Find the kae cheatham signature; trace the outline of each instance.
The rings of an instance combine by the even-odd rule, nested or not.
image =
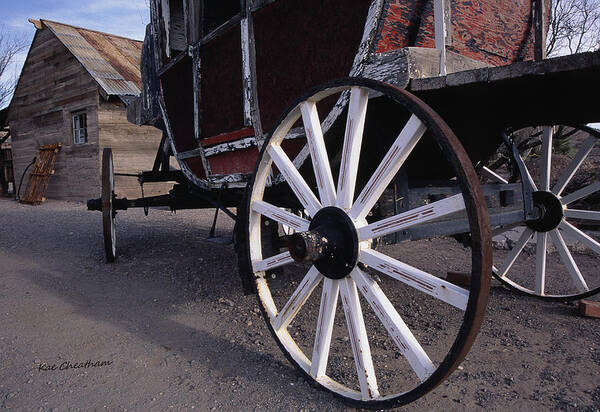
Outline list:
[[[100,361],[92,362],[90,359],[85,362],[75,363],[68,361],[63,362],[59,365],[55,364],[50,365],[47,363],[41,363],[38,367],[38,371],[53,371],[58,370],[62,371],[70,369],[89,368],[108,366],[112,364],[112,361]]]

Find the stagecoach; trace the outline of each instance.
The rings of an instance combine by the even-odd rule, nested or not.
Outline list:
[[[371,408],[392,407],[413,401],[437,386],[459,366],[475,339],[484,315],[492,273],[509,287],[541,298],[567,300],[595,294],[600,286],[600,274],[580,270],[579,259],[597,259],[600,249],[595,233],[600,217],[598,197],[599,132],[584,125],[600,119],[596,105],[586,103],[585,95],[598,96],[599,52],[543,60],[543,44],[549,6],[542,1],[376,0],[151,0],[151,15],[142,55],[143,92],[127,111],[131,121],[164,129],[154,168],[138,175],[139,182],[176,181],[169,195],[130,200],[116,196],[111,150],[103,151],[102,197],[88,201],[89,209],[102,211],[107,260],[116,260],[116,212],[134,207],[217,208],[235,219],[234,240],[244,292],[256,293],[268,328],[286,356],[308,381],[356,406]],[[469,281],[460,285],[446,279],[448,255],[461,255]],[[492,251],[492,235],[511,235],[509,251]],[[178,170],[169,165],[170,157],[177,159]]]

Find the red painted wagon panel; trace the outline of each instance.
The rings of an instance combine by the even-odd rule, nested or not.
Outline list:
[[[533,58],[532,32],[531,27],[532,0],[454,0],[450,3],[450,35],[447,41],[447,50],[494,65],[502,65],[522,60]],[[434,47],[434,23],[433,2],[426,0],[391,0],[386,6],[376,48],[377,53],[411,46],[424,47]]]

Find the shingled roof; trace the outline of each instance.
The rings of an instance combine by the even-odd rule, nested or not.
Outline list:
[[[39,30],[45,26],[49,28],[90,74],[94,78],[106,95],[123,96],[136,96],[140,94],[141,82],[140,65],[142,42],[114,35],[47,20],[30,20]]]

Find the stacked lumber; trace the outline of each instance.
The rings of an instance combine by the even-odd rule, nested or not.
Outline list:
[[[34,167],[30,174],[25,194],[20,200],[21,203],[25,203],[33,205],[38,205],[42,203],[46,200],[45,195],[47,190],[50,177],[55,173],[54,167],[56,162],[56,157],[62,145],[61,143],[57,143],[57,144],[45,145],[40,146]]]

